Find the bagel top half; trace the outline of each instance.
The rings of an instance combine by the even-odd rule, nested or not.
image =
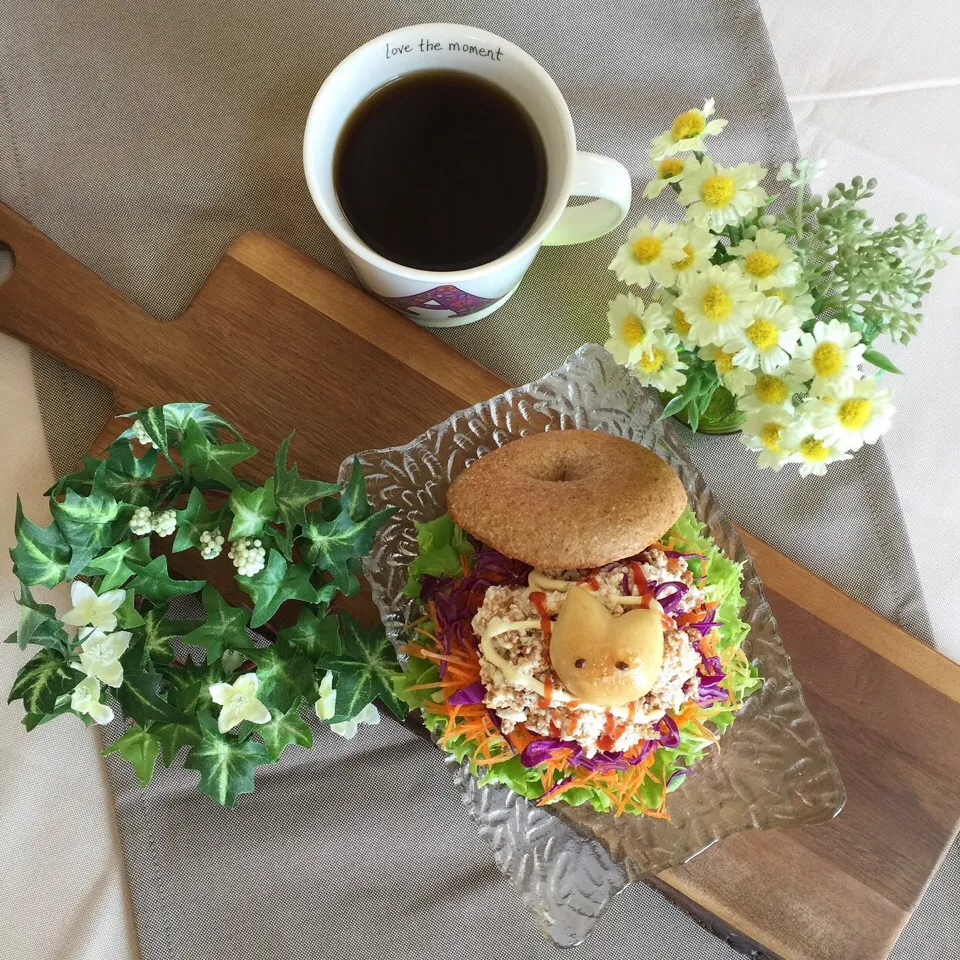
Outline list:
[[[557,569],[595,568],[634,555],[660,538],[680,516],[688,500],[677,473],[652,451],[629,440],[590,430],[560,430],[531,435],[511,442],[479,459],[455,479],[447,491],[447,507],[454,521],[474,537],[503,554],[540,568]]]

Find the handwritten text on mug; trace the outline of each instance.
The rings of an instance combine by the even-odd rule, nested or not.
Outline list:
[[[417,45],[407,43],[396,45],[386,44],[386,60],[405,54],[414,52],[416,46],[420,52],[436,52],[444,49],[443,43],[421,38]],[[504,54],[500,46],[496,49],[480,47],[475,45],[456,42],[449,42],[445,45],[445,49],[451,52],[460,52],[491,59],[499,62]]]

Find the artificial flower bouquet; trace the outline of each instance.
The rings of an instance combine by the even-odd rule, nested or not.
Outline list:
[[[12,559],[21,586],[19,625],[7,642],[38,649],[17,675],[9,699],[22,701],[27,731],[69,713],[87,724],[110,724],[119,709],[127,726],[106,749],[130,763],[144,787],[152,779],[159,756],[168,767],[183,749],[185,767],[200,773],[198,789],[227,807],[254,788],[254,769],[277,761],[287,745],[312,746],[313,733],[303,714],[309,706],[339,735],[353,737],[359,724],[379,721],[375,697],[403,719],[407,708],[393,690],[400,668],[382,625],[367,630],[345,611],[330,613],[338,597],[358,592],[360,563],[392,509],[372,512],[359,464],[345,486],[302,478],[297,467],[286,465],[290,437],[279,447],[270,476],[260,486],[234,475],[234,468],[258,453],[230,425],[200,403],[176,403],[141,410],[101,459],[87,458],[82,470],[63,478],[48,492],[53,523],[43,528],[26,519],[18,503]],[[193,551],[211,568],[209,580],[172,577],[167,558]],[[52,588],[69,581],[73,606],[60,618],[54,607],[35,598],[32,587]],[[248,596],[252,610],[226,599],[237,588]],[[296,615],[276,616],[282,607]]]
[[[782,165],[776,179],[786,185],[783,196],[770,196],[761,184],[769,171],[757,164],[743,163],[731,168],[716,165],[707,152],[705,138],[722,132],[727,121],[714,117],[714,101],[679,115],[669,130],[651,141],[650,158],[655,174],[643,193],[651,201],[669,186],[685,213],[681,222],[643,218],[631,231],[609,267],[628,286],[652,291],[646,301],[630,290],[610,302],[608,350],[645,385],[659,389],[666,401],[664,415],[678,415],[694,430],[729,433],[741,427],[744,445],[758,453],[757,467],[779,470],[787,463],[798,463],[801,475],[824,474],[829,463],[850,458],[864,443],[874,443],[890,426],[894,408],[881,374],[900,372],[876,346],[882,335],[904,345],[916,332],[921,319],[920,307],[935,272],[960,248],[919,216],[911,222],[901,213],[892,227],[877,229],[862,204],[872,196],[876,180],[839,183],[822,196],[808,192],[824,165],[805,160]]]

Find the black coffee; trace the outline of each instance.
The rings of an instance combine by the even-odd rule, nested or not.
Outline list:
[[[545,153],[540,134],[522,107],[507,93],[486,80],[453,71],[437,70],[414,73],[385,84],[365,99],[346,122],[335,151],[334,182],[343,212],[363,242],[387,259],[415,268],[446,271],[470,268],[498,258],[521,241],[537,217],[543,201],[546,176]]]

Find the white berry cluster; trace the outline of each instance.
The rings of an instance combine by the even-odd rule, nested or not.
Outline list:
[[[140,506],[134,513],[129,523],[130,530],[137,536],[144,536],[154,532],[163,537],[169,536],[175,531],[177,523],[176,514],[173,510],[168,510],[153,512],[147,506]]]
[[[202,531],[199,536],[200,544],[200,552],[204,560],[212,560],[221,554],[224,541],[224,537],[220,532]],[[231,550],[231,558],[234,556]]]
[[[156,445],[149,435],[141,422],[137,418],[132,425],[132,430],[136,439],[142,444],[149,447],[155,448]]]
[[[228,555],[240,575],[249,576],[254,576],[264,568],[266,551],[262,546],[260,539],[240,538],[231,545]]]

